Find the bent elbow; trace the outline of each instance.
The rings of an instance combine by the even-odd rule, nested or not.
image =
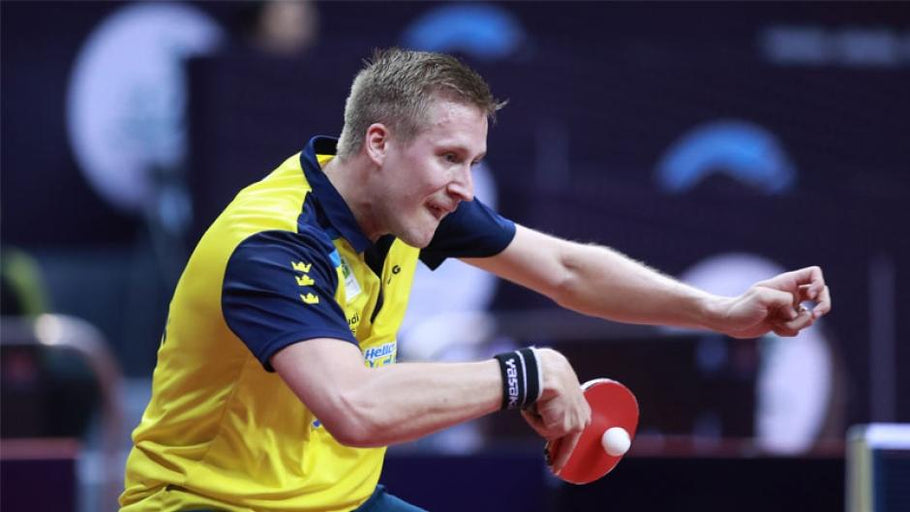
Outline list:
[[[568,272],[563,276],[559,280],[553,283],[550,288],[549,298],[554,301],[557,305],[568,309],[577,310],[579,301],[578,296],[579,296],[577,282]]]
[[[383,446],[381,439],[382,429],[374,415],[375,407],[368,403],[359,403],[355,400],[348,400],[342,399],[344,405],[338,408],[323,421],[323,425],[336,441],[345,446],[357,448],[365,448]]]
[[[550,297],[556,304],[563,308],[585,315],[604,318],[598,305],[598,299],[590,294],[585,288],[585,284],[576,279],[567,278],[554,287],[554,293]]]
[[[344,446],[355,448],[366,448],[374,446],[369,442],[372,438],[369,430],[353,424],[352,422],[341,422],[343,423],[329,427],[328,423],[324,425],[334,439]]]
[[[576,260],[569,252],[560,255],[558,259],[558,263],[549,274],[545,284],[541,292],[560,306],[565,308],[574,309],[579,300],[579,293],[584,284],[580,281],[581,277],[578,272]]]

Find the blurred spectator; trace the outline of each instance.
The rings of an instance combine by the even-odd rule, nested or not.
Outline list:
[[[252,4],[249,9],[241,11],[241,25],[244,40],[252,47],[262,52],[278,56],[288,56],[303,53],[314,46],[319,36],[319,13],[315,3],[309,0],[266,0]]]
[[[12,344],[3,346],[0,362],[0,376],[3,411],[0,429],[3,438],[22,437],[81,437],[85,432],[97,401],[98,389],[93,375],[84,361],[65,350],[44,347]],[[5,247],[0,258],[0,275],[2,279],[2,298],[0,304],[5,321],[12,321],[13,317],[34,317],[49,311],[49,305],[44,279],[39,265],[28,253],[16,248]]]
[[[5,247],[0,256],[0,277],[2,277],[2,298],[0,298],[0,308],[3,316],[35,316],[46,311],[47,307],[47,301],[44,283],[39,265],[27,253],[15,248]]]

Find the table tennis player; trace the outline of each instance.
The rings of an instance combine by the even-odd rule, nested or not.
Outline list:
[[[514,223],[474,199],[471,170],[486,155],[488,123],[503,105],[477,73],[448,55],[391,49],[377,52],[354,79],[344,110],[344,126],[339,139],[318,136],[261,180],[243,189],[209,228],[190,257],[171,302],[152,382],[152,397],[134,434],[121,502],[122,511],[419,511],[378,485],[385,448],[503,409],[518,409],[542,438],[573,444],[591,417],[571,364],[555,350],[525,348],[476,363],[396,363],[396,336],[418,260],[434,269],[447,258],[457,258],[549,297],[565,308],[617,321],[707,328],[742,339],[770,332],[792,337],[830,310],[829,292],[819,267],[802,268],[756,284],[738,297],[715,296],[680,283],[609,248],[569,242]],[[566,461],[553,460],[556,471]]]

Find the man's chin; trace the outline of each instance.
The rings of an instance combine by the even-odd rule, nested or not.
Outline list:
[[[422,249],[428,246],[432,239],[432,236],[427,237],[423,236],[419,237],[411,236],[404,237],[400,236],[398,238],[404,242],[408,245],[415,248]]]
[[[415,230],[397,235],[398,238],[410,246],[415,248],[422,249],[429,245],[433,238],[438,227],[438,223],[430,229],[417,231]]]

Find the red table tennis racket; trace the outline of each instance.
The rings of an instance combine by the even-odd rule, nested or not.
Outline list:
[[[587,484],[600,478],[612,471],[624,455],[609,455],[604,446],[604,434],[610,429],[617,427],[625,430],[630,441],[635,437],[639,416],[639,410],[637,400],[630,390],[620,383],[609,379],[601,378],[585,382],[581,387],[592,411],[591,423],[583,432],[575,448],[564,467],[555,475],[566,482],[577,484]],[[561,445],[560,440],[547,442],[546,451],[548,464],[555,459]],[[614,430],[610,435],[621,434]]]

